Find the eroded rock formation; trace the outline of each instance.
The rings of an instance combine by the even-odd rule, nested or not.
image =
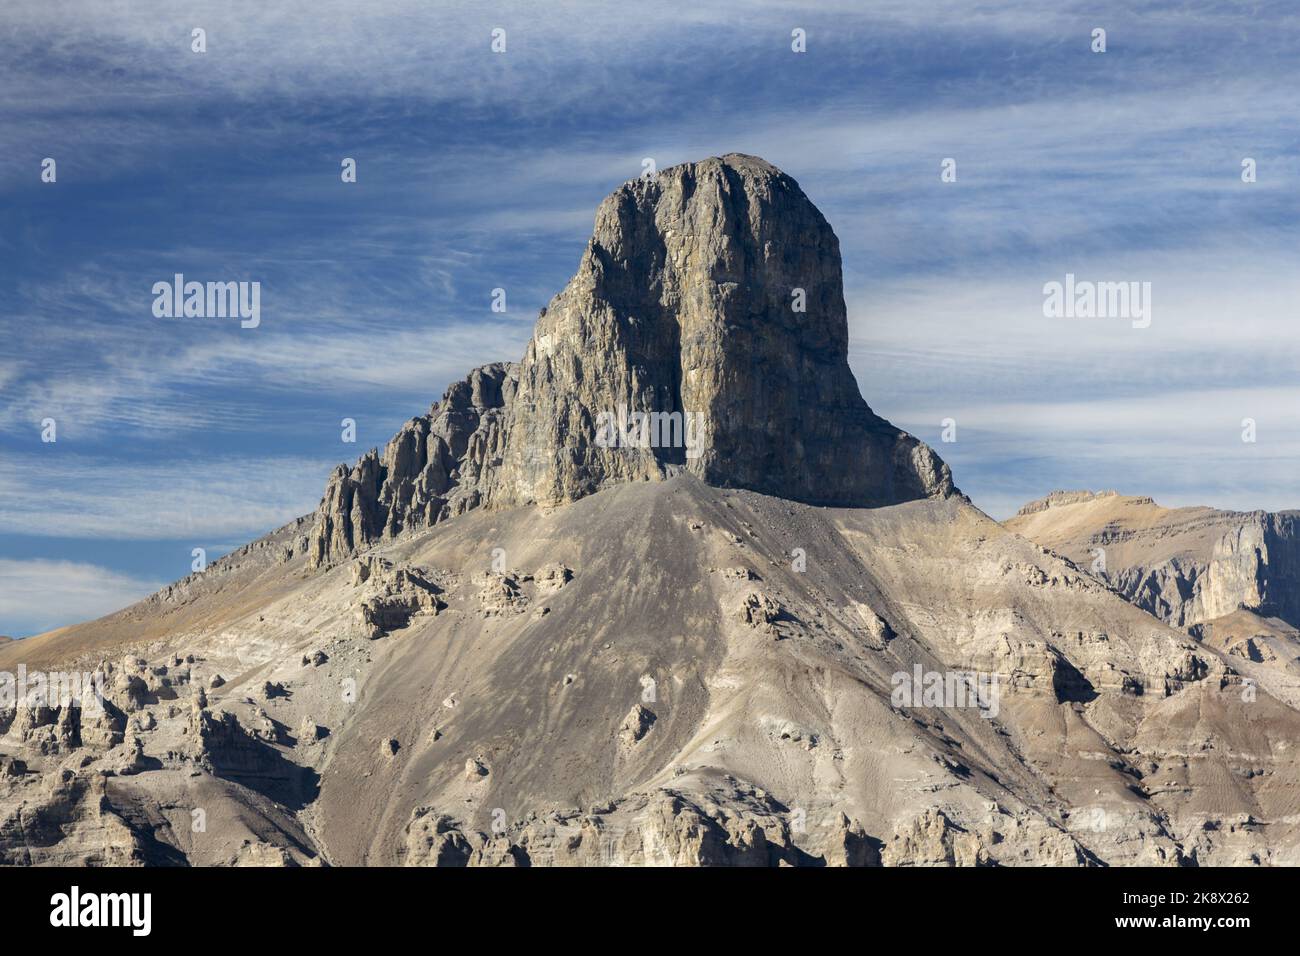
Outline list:
[[[1187,628],[1220,619],[1242,608],[1300,627],[1300,515],[1294,512],[1231,512],[1202,507],[1166,509],[1147,497],[1075,491],[1055,493],[1025,506],[1006,526],[1045,546],[1054,549],[1109,583],[1131,601],[1174,626]]]
[[[427,415],[411,419],[388,443],[382,454],[372,448],[351,468],[340,464],[330,477],[310,535],[309,564],[317,568],[385,537],[391,538],[405,530],[425,527],[479,505],[490,486],[490,474],[500,463],[504,439],[503,422],[516,385],[516,367],[501,363],[473,370],[465,380],[452,384]]]
[[[576,500],[612,483],[660,479],[685,470],[716,486],[748,488],[812,503],[867,507],[953,493],[950,470],[927,446],[871,413],[847,363],[848,336],[838,241],[830,226],[793,179],[756,157],[734,154],[666,169],[654,177],[625,183],[602,203],[577,273],[542,313],[521,363],[484,366],[451,387],[428,415],[410,420],[380,454],[376,449],[332,474],[310,535],[310,563],[317,568],[406,529],[423,527],[481,505],[556,504]]]

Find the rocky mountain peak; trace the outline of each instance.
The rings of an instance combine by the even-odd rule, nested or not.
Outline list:
[[[541,313],[521,363],[480,369],[450,391],[427,417],[410,421],[385,450],[333,475],[318,514],[311,558],[318,566],[365,543],[481,505],[558,504],[575,500],[614,482],[663,479],[684,470],[715,486],[746,488],[808,503],[870,507],[954,493],[949,469],[928,447],[871,413],[846,361],[848,337],[838,240],[826,219],[791,178],[758,157],[730,154],[674,167],[622,185],[601,203],[577,273]],[[492,384],[475,391],[475,376]]]

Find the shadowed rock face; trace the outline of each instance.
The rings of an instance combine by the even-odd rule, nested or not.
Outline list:
[[[830,226],[794,180],[759,158],[729,154],[626,183],[599,205],[593,234],[574,277],[543,311],[521,363],[485,367],[452,388],[428,416],[410,421],[380,455],[372,451],[350,471],[341,465],[330,480],[312,534],[311,561],[316,567],[410,526],[423,526],[480,505],[560,504],[622,481],[659,480],[684,469],[714,486],[747,488],[820,505],[875,506],[954,493],[949,469],[928,447],[870,412],[847,363],[847,329],[838,241]]]

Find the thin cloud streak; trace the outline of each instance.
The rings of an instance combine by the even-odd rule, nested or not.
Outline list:
[[[49,630],[75,620],[93,619],[127,606],[157,590],[164,582],[123,574],[96,564],[71,561],[0,559],[0,632],[11,637],[26,637]]]
[[[71,538],[101,538],[127,541],[164,539],[186,541],[208,548],[215,540],[250,540],[315,509],[334,460],[297,458],[214,459],[189,462],[115,462],[64,454],[51,461],[41,453],[7,457],[0,464],[0,525],[10,534]],[[355,446],[344,446],[353,450],[339,455],[339,460],[355,457]]]

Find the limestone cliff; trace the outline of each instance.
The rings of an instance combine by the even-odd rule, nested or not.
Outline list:
[[[1151,498],[1122,496],[1115,493],[1059,492],[1024,507],[1006,526],[1094,571],[1134,603],[1173,625],[1186,628],[1218,619],[1244,608],[1300,626],[1300,529],[1295,512],[1231,512],[1202,507],[1169,509],[1160,507]]]
[[[568,503],[616,482],[663,479],[684,469],[714,486],[746,488],[820,505],[875,506],[954,493],[949,469],[927,446],[871,413],[846,362],[848,337],[838,241],[830,226],[794,180],[759,158],[732,154],[676,167],[623,185],[602,203],[576,275],[543,311],[520,364],[487,366],[451,388],[427,416],[410,421],[384,449],[334,471],[318,511],[310,544],[312,565],[320,566],[371,542],[484,505]]]
[[[466,379],[453,384],[427,414],[409,420],[389,442],[381,455],[374,448],[361,457],[352,469],[340,464],[330,476],[309,537],[309,563],[316,568],[385,537],[393,537],[404,530],[428,526],[481,504],[493,469],[500,465],[506,410],[516,388],[516,367],[510,364],[499,363],[475,369]]]

